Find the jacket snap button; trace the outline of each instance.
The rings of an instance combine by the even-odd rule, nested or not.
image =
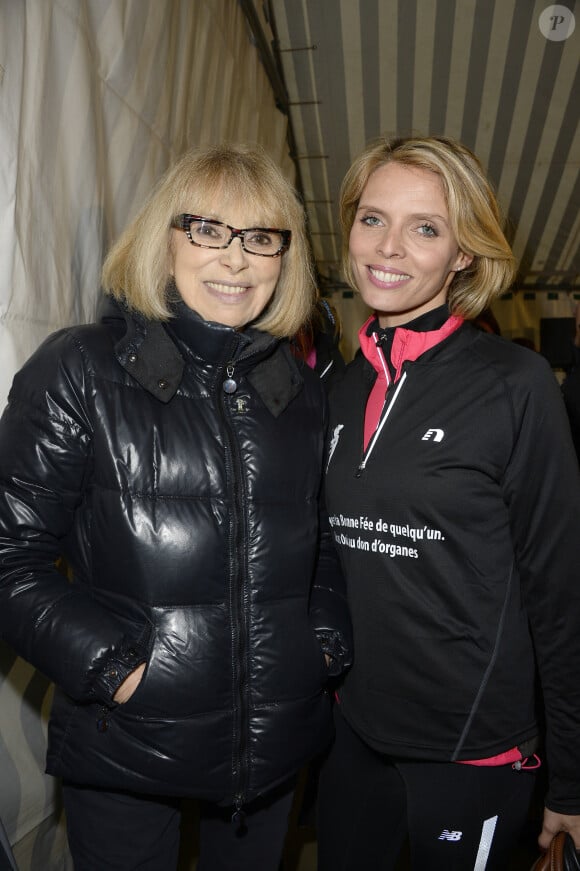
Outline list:
[[[135,363],[137,360],[137,356],[135,353],[131,353],[128,358],[129,362],[131,363]]]
[[[116,678],[118,675],[118,671],[115,669],[111,669],[107,672],[107,676],[110,678]]]
[[[167,380],[163,379],[159,379],[158,383],[158,387],[163,390],[167,388],[168,384]]]

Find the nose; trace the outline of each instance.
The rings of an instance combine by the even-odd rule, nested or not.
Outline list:
[[[226,248],[222,250],[222,254],[221,258],[223,263],[229,267],[232,271],[238,271],[246,267],[248,262],[247,255],[242,246],[242,241],[240,237],[234,237]]]
[[[385,227],[378,240],[377,251],[386,258],[404,256],[404,245],[402,232],[399,227],[392,226]]]

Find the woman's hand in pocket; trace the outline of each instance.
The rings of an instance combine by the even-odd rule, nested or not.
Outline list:
[[[127,702],[135,692],[141,681],[145,670],[145,663],[141,663],[135,670],[131,672],[119,687],[113,697],[113,701],[119,704],[123,704]]]

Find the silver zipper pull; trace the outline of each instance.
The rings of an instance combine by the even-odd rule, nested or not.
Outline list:
[[[229,362],[226,367],[226,373],[227,377],[223,383],[223,389],[226,394],[233,394],[237,389],[237,382],[233,379],[234,369],[234,362]]]

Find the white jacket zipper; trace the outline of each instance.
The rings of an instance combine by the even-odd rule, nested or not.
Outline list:
[[[390,414],[399,395],[408,374],[403,373],[397,384],[396,389],[388,405],[382,414],[381,418],[377,427],[364,454],[363,458],[356,471],[356,477],[359,477],[365,469],[368,461],[374,449],[376,443],[379,437],[383,427]]]

